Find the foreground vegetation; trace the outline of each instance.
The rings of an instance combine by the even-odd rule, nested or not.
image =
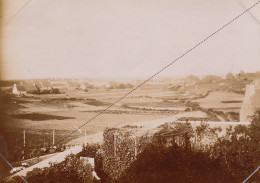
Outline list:
[[[258,110],[252,118],[252,123],[248,126],[244,126],[240,125],[233,128],[231,126],[227,128],[224,136],[220,136],[221,128],[210,128],[207,123],[201,123],[201,125],[193,128],[190,123],[181,124],[171,123],[167,123],[161,126],[159,131],[151,136],[144,134],[137,138],[137,144],[133,145],[132,132],[141,128],[133,126],[130,131],[113,128],[107,129],[104,133],[105,141],[103,145],[88,145],[79,156],[95,157],[95,169],[102,182],[112,183],[131,182],[137,183],[150,182],[162,183],[169,182],[198,182],[202,183],[215,182],[241,182],[247,178],[259,165],[260,161],[260,110]],[[49,168],[42,170],[37,169],[27,175],[30,182],[37,182],[46,180],[52,182],[91,182],[95,181],[89,173],[91,169],[87,167],[82,167],[78,157],[69,156],[64,162],[58,165],[53,165]],[[259,182],[260,178],[260,172],[256,172],[250,179],[251,182]],[[113,146],[114,137],[112,136],[116,133],[121,138],[117,140],[117,147]],[[136,152],[133,148],[137,148]],[[115,151],[116,155],[112,153]]]
[[[88,183],[92,183],[96,182],[96,180],[92,174],[93,169],[89,163],[85,163],[79,160],[79,158],[75,155],[70,155],[66,157],[65,161],[59,164],[51,164],[50,167],[41,169],[37,168],[36,168],[32,171],[27,173],[26,181],[31,182],[40,183],[38,182],[45,183],[54,182],[58,183],[60,182],[64,183],[81,182]],[[17,182],[24,182],[19,178],[21,177],[17,177],[15,178]]]

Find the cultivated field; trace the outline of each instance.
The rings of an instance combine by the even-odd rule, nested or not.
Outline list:
[[[214,92],[210,92],[208,96],[204,98],[195,100],[193,101],[199,103],[201,107],[206,108],[216,109],[224,111],[226,110],[239,112],[239,111],[241,107],[244,96],[244,95],[231,92],[223,91],[212,91]]]
[[[108,127],[116,127],[123,124],[136,124],[145,126],[149,129],[157,126],[165,122],[171,122],[176,120],[209,121],[238,121],[238,114],[243,98],[243,94],[237,94],[236,92],[221,90],[218,84],[203,84],[194,84],[173,89],[167,85],[158,87],[148,87],[140,88],[98,116],[89,123],[85,125],[84,124],[129,92],[131,89],[116,89],[98,88],[90,89],[88,92],[76,90],[68,90],[63,94],[28,95],[26,96],[12,96],[2,102],[2,109],[1,130],[4,135],[10,157],[15,161],[23,159],[23,155],[16,156],[23,151],[23,130],[26,130],[26,147],[30,149],[36,149],[52,145],[52,138],[53,130],[55,130],[55,142],[60,142],[59,145],[76,143],[79,144],[84,142],[84,130],[94,142],[95,136],[91,135],[102,131]],[[83,125],[80,132],[75,129]],[[95,138],[102,138],[102,134]],[[80,138],[81,140],[71,140]],[[36,155],[31,154],[32,157]]]

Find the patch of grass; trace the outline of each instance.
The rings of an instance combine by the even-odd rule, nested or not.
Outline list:
[[[58,116],[45,114],[37,113],[28,113],[26,114],[21,114],[13,115],[13,117],[20,119],[28,119],[34,121],[52,120],[53,119],[57,120],[72,119],[76,119],[71,117]]]

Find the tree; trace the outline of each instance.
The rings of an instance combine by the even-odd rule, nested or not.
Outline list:
[[[229,176],[229,172],[222,170],[217,160],[210,158],[209,154],[203,152],[193,151],[189,151],[188,157],[185,152],[185,148],[178,146],[167,147],[152,143],[151,142],[141,154],[137,156],[137,160],[133,162],[129,168],[124,172],[122,174],[118,180],[118,183],[122,182],[126,183],[130,182],[141,183],[145,182],[154,183],[163,183],[167,182],[172,183],[176,182],[181,183],[187,183],[198,182],[202,183],[211,182],[236,182]]]
[[[86,147],[84,144],[83,149],[83,151],[82,149],[81,155],[85,157],[89,157],[94,158],[96,155],[97,151],[101,149],[101,145],[97,144],[99,143],[94,144],[96,143],[92,144],[86,144]]]
[[[226,134],[224,138],[219,138],[217,142],[211,150],[212,156],[218,160],[224,170],[228,171],[231,175],[237,182],[241,182],[244,180],[259,166],[260,158],[259,153],[260,155],[260,110],[257,110],[252,117],[251,125],[245,126],[239,125],[233,128],[231,126],[226,129]],[[253,181],[260,180],[260,172],[258,172],[249,180]]]
[[[32,171],[27,173],[27,181],[31,183],[38,182],[46,183],[50,182],[59,183],[57,182],[69,183],[80,182],[87,183],[91,183],[95,182],[95,180],[92,174],[92,168],[90,164],[85,164],[81,161],[79,159],[76,155],[70,154],[72,155],[67,156],[63,162],[58,164],[57,163],[53,163],[49,166],[51,167],[41,169],[37,168],[36,168]]]
[[[255,115],[251,116],[251,120],[250,129],[251,138],[258,142],[260,142],[260,109],[257,109],[254,114]]]

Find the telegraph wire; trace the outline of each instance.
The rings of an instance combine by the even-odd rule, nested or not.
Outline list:
[[[204,39],[196,44],[191,48],[185,52],[180,56],[175,59],[167,65],[151,76],[140,84],[120,98],[103,110],[86,122],[79,127],[79,129],[81,128],[92,121],[99,116],[112,107],[120,101],[142,86],[143,85],[162,72],[169,67],[178,61],[192,51],[212,37],[226,27],[232,23],[250,10],[260,3],[260,1],[258,1],[252,5],[244,11],[232,19],[214,32],[212,33]],[[68,137],[75,133],[78,130],[75,130],[60,140],[54,145],[56,145],[62,142]]]

